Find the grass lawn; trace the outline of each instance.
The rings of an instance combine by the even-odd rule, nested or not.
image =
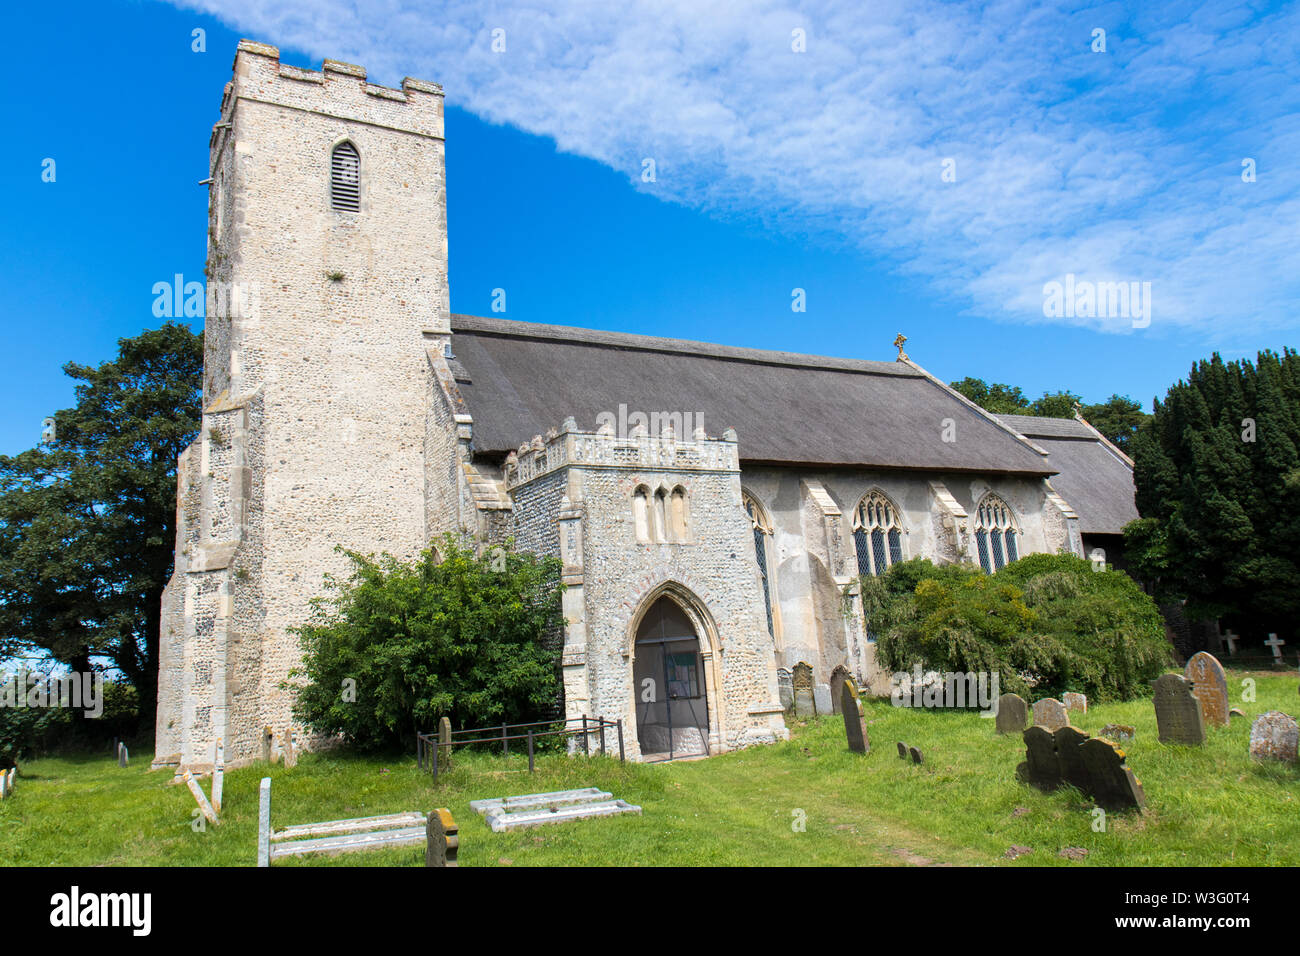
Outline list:
[[[1248,758],[1249,723],[1257,714],[1273,709],[1298,712],[1296,673],[1228,671],[1231,702],[1248,714],[1225,728],[1211,728],[1204,748],[1159,745],[1151,700],[1095,706],[1074,723],[1091,734],[1110,722],[1135,725],[1138,736],[1126,748],[1130,765],[1144,785],[1148,801],[1146,814],[1109,814],[1105,832],[1094,832],[1091,804],[1070,788],[1047,796],[1014,779],[1025,750],[1019,736],[996,736],[991,721],[970,713],[911,710],[872,701],[865,706],[873,750],[866,757],[848,752],[839,717],[791,723],[791,741],[697,761],[653,765],[621,764],[615,759],[541,756],[531,777],[524,757],[462,753],[437,785],[415,768],[413,756],[390,758],[306,754],[293,769],[260,765],[226,773],[223,824],[196,833],[191,824],[195,803],[185,786],[169,786],[169,772],[148,772],[149,754],[134,755],[130,769],[119,769],[110,756],[51,758],[22,765],[14,797],[0,803],[0,859],[9,865],[247,866],[255,861],[258,784],[267,773],[273,778],[273,820],[276,826],[447,806],[459,822],[463,866],[664,865],[1081,865],[1196,866],[1300,864],[1300,767]],[[580,821],[495,835],[468,806],[471,799],[595,785],[643,808],[643,815]],[[423,847],[310,858],[278,865],[423,865]],[[897,739],[922,749],[926,764],[917,767],[896,757]],[[1057,857],[1063,847],[1085,848],[1089,854],[1078,863]],[[1257,682],[1257,701],[1241,702],[1241,679]],[[1003,856],[1012,844],[1034,850],[1012,861]],[[791,827],[800,817],[807,822],[803,833]]]

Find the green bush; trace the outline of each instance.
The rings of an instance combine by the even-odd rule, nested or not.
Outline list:
[[[998,672],[1001,693],[1017,693],[1031,700],[1077,690],[1098,701],[1131,699],[1147,692],[1151,683],[1173,658],[1157,606],[1127,575],[1119,571],[1094,571],[1090,563],[1072,555],[1032,554],[990,576],[975,568],[953,565],[938,567],[921,558],[893,565],[883,578],[863,577],[860,581],[868,624],[877,639],[877,660],[890,672],[909,672],[916,666],[942,672]]]
[[[314,619],[297,630],[305,650],[303,665],[290,674],[308,678],[299,688],[294,714],[318,732],[338,734],[361,749],[409,744],[416,732],[431,731],[444,714],[459,728],[547,719],[555,714],[560,695],[561,567],[559,559],[514,552],[509,545],[477,556],[467,544],[448,534],[439,546],[406,563],[387,555],[377,560],[346,551],[354,566],[347,581],[329,579],[327,596],[314,600]]]

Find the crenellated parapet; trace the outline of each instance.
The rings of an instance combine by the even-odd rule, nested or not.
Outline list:
[[[506,486],[510,491],[567,466],[594,466],[632,470],[661,469],[683,472],[739,474],[737,437],[733,429],[726,430],[721,438],[711,438],[698,428],[688,440],[679,439],[670,428],[656,436],[650,436],[643,427],[634,427],[625,438],[619,438],[608,425],[594,432],[580,432],[573,417],[568,417],[559,429],[551,429],[545,437],[538,435],[507,456],[504,469]]]

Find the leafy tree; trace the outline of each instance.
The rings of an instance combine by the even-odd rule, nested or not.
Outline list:
[[[930,671],[999,673],[1000,691],[1040,697],[1077,689],[1099,700],[1128,699],[1144,694],[1172,657],[1161,617],[1153,601],[1122,571],[1094,571],[1090,563],[1072,555],[1029,555],[991,575],[963,565],[936,566],[923,558],[892,565],[883,578],[861,577],[864,609],[876,638],[878,659],[889,671],[908,672],[917,664]]]
[[[161,593],[174,568],[176,458],[198,432],[201,410],[202,337],[180,323],[169,324],[120,341],[117,359],[93,367],[68,362],[63,371],[76,381],[76,407],[55,412],[55,439],[16,456],[0,456],[0,631],[6,642],[0,651],[9,655],[37,649],[80,673],[90,671],[93,658],[106,658],[136,688],[145,720],[152,721],[156,691]]]
[[[1059,391],[1052,393],[1047,393],[1032,402],[1028,414],[1040,417],[1069,418],[1074,418],[1076,403],[1081,403],[1081,396],[1068,391]]]
[[[1131,440],[1140,518],[1126,529],[1126,548],[1136,574],[1153,583],[1157,598],[1163,601],[1185,600],[1189,618],[1222,618],[1241,632],[1294,634],[1300,597],[1300,355],[1286,348],[1281,355],[1268,350],[1258,354],[1256,363],[1244,360],[1225,363],[1218,354],[1193,366],[1189,377],[1170,388],[1164,401],[1155,401],[1153,419],[1142,425]]]
[[[957,382],[951,383],[951,387],[985,410],[995,414],[1029,414],[1030,402],[1023,394],[1020,388],[999,383],[989,384],[978,378],[967,377]]]
[[[328,595],[315,599],[313,620],[298,629],[304,652],[303,666],[291,673],[308,681],[299,687],[295,715],[320,732],[338,734],[363,749],[399,745],[446,715],[459,727],[546,719],[553,711],[560,694],[558,637],[562,626],[560,560],[495,548],[478,557],[468,544],[448,534],[436,552],[433,548],[408,563],[387,555],[377,559],[347,551],[353,568],[347,580],[327,579]]]
[[[1084,406],[1081,412],[1082,416],[1095,428],[1124,452],[1131,454],[1130,444],[1132,438],[1143,423],[1152,417],[1143,411],[1141,404],[1128,397],[1113,394],[1106,402]]]

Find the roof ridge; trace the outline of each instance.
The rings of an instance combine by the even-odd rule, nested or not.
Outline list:
[[[531,338],[617,348],[633,351],[650,351],[706,357],[722,360],[791,367],[799,367],[913,378],[930,376],[909,364],[889,361],[857,359],[758,349],[707,342],[559,325],[535,323],[463,314],[451,314],[452,332],[475,332],[506,337]]]

